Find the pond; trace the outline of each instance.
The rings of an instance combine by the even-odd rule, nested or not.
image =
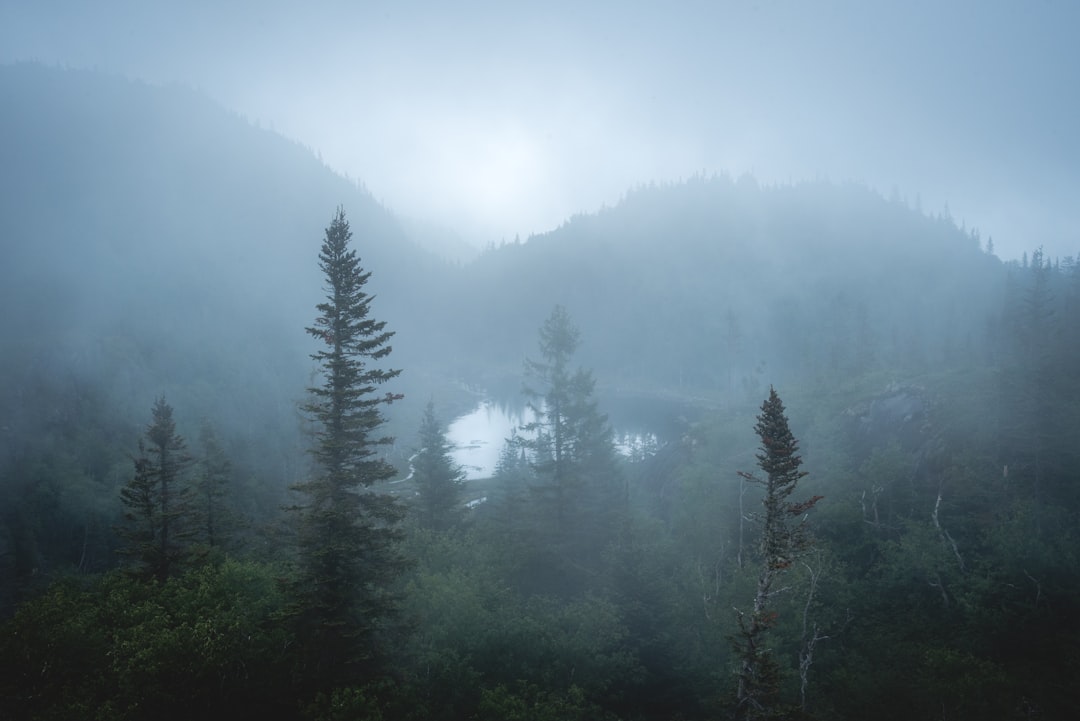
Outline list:
[[[600,399],[599,404],[602,412],[607,412],[614,432],[617,450],[627,456],[638,458],[655,452],[662,444],[681,436],[688,425],[700,415],[700,411],[680,401],[636,396],[609,395]],[[468,479],[488,478],[493,474],[505,441],[523,425],[533,420],[533,414],[521,403],[513,404],[485,398],[471,411],[455,419],[448,427],[447,438],[454,448],[453,455],[455,462],[462,466]]]
[[[468,479],[487,478],[493,475],[501,451],[505,442],[517,428],[531,420],[532,416],[525,407],[519,410],[484,399],[472,411],[455,419],[448,427],[447,439],[454,448],[453,455],[455,462],[463,467]]]

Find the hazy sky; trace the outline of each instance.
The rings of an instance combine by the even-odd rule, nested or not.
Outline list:
[[[328,165],[362,182],[393,210],[448,225],[476,244],[546,231],[572,215],[615,203],[627,189],[646,182],[677,180],[699,172],[752,173],[764,183],[818,178],[866,183],[887,195],[894,190],[932,212],[949,208],[954,218],[993,236],[999,255],[1012,258],[1039,245],[1056,256],[1080,253],[1080,3],[1073,0],[737,0],[706,2],[473,2],[203,2],[0,0],[0,62],[25,60],[105,70],[155,82],[178,81],[200,89],[231,108],[318,151]]]

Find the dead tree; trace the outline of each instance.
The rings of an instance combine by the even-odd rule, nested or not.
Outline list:
[[[776,587],[777,581],[810,545],[806,524],[806,515],[822,497],[816,496],[800,503],[789,500],[798,483],[807,473],[799,470],[802,460],[798,453],[798,442],[790,431],[782,402],[774,389],[770,388],[769,398],[763,403],[755,428],[761,442],[758,464],[765,477],[740,471],[739,475],[745,480],[764,487],[763,511],[755,517],[763,525],[760,546],[761,564],[752,611],[748,614],[736,609],[739,630],[733,640],[739,663],[736,699],[738,717],[742,719],[768,718],[776,707],[779,685],[779,668],[765,643],[768,631],[775,623],[777,612],[770,609],[770,599],[786,589]]]

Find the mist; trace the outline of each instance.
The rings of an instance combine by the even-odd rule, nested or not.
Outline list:
[[[1071,718],[1079,707],[1080,592],[1075,524],[1080,508],[1080,212],[1077,208],[1076,10],[1065,2],[760,2],[621,4],[372,3],[33,3],[0,11],[0,718],[493,721],[789,719],[854,720]]]
[[[936,213],[947,209],[958,222],[993,237],[999,255],[1010,260],[1041,244],[1052,258],[1075,254],[1080,225],[1073,202],[1080,151],[1074,132],[1078,100],[1071,77],[1080,55],[1070,34],[1080,12],[1068,2],[986,2],[870,4],[846,1],[772,2],[673,3],[660,7],[567,3],[513,9],[498,3],[311,3],[300,10],[287,3],[190,4],[162,12],[135,2],[15,4],[0,10],[0,62],[27,60],[106,71],[146,81],[190,85],[241,114],[313,149],[331,168],[361,182],[396,213],[445,226],[478,247],[552,230],[575,213],[593,212],[641,184],[683,180],[699,173],[750,174],[767,183],[823,179],[860,182]]]

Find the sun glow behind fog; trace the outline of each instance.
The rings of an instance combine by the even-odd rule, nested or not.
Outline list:
[[[319,137],[316,150],[332,169],[361,180],[377,199],[397,213],[455,231],[465,241],[478,247],[549,230],[560,224],[567,217],[566,182],[560,163],[566,152],[552,142],[552,120],[515,108],[513,102],[498,103],[467,98],[416,97],[401,93],[376,104],[369,103],[365,93],[350,97],[323,97],[331,113],[296,114],[284,132],[299,137]]]
[[[848,0],[826,3],[697,3],[649,6],[557,2],[527,7],[503,3],[290,3],[216,4],[211,12],[192,3],[163,19],[141,4],[106,1],[54,9],[51,3],[0,3],[0,63],[27,60],[95,68],[157,83],[192,85],[234,111],[314,150],[330,168],[362,183],[386,207],[405,218],[424,221],[478,247],[553,230],[577,213],[593,213],[642,184],[676,182],[698,174],[752,175],[763,184],[820,179],[863,182],[886,195],[894,187],[932,214],[947,208],[956,220],[993,237],[999,254],[1009,259],[1042,244],[1052,258],[1076,252],[1076,144],[1069,120],[1076,116],[1076,94],[1066,92],[1079,47],[1068,33],[1078,20],[1074,3],[1042,3],[1037,10],[1014,2],[966,3],[874,4]]]
[[[489,132],[474,132],[460,142],[444,147],[444,152],[439,164],[439,171],[443,178],[442,187],[456,206],[475,223],[493,223],[504,226],[529,213],[530,199],[549,179],[544,157],[538,145],[524,128],[512,124],[496,128]]]

